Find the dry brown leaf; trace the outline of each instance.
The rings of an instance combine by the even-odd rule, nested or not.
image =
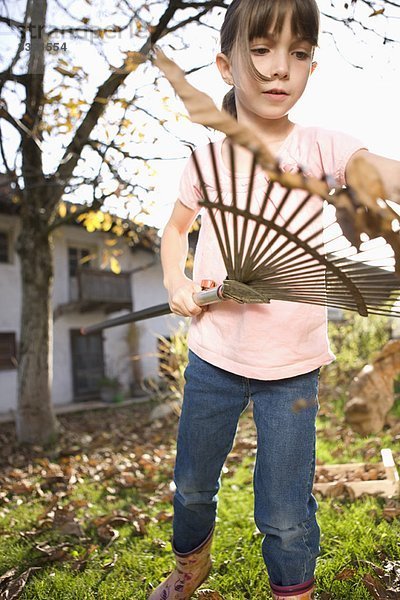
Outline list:
[[[15,567],[12,567],[12,568],[8,570],[0,576],[0,590],[2,585],[2,584],[8,580],[13,578],[17,572],[19,570]]]
[[[400,506],[386,506],[383,510],[382,512],[383,516],[386,521],[390,522],[400,517]]]
[[[109,525],[102,525],[97,528],[97,534],[100,541],[104,544],[106,544],[106,548],[112,544],[112,542],[116,540],[119,536],[119,532],[115,529],[114,529]]]
[[[324,494],[328,497],[335,498],[343,497],[348,498],[352,501],[355,500],[355,492],[350,486],[342,482],[338,482],[327,489]]]
[[[374,9],[372,13],[368,16],[371,17],[372,17],[384,14],[385,10],[384,6],[383,8],[378,9]]]
[[[0,597],[6,600],[15,600],[20,597],[29,578],[32,573],[38,570],[42,567],[34,566],[36,567],[30,567],[15,578],[8,578],[3,580],[0,584]],[[7,572],[8,574],[11,570]]]
[[[50,546],[46,541],[36,545],[33,547],[43,555],[34,561],[39,565],[51,562],[65,561],[69,559],[68,549],[73,547],[73,545],[67,542],[60,544],[56,546]]]
[[[356,571],[353,569],[348,567],[344,569],[340,572],[335,575],[334,580],[344,581],[347,580],[352,579],[356,576]]]
[[[173,517],[173,513],[169,511],[163,510],[162,510],[154,517],[155,521],[159,523],[162,522],[167,522],[172,521]]]
[[[369,574],[363,576],[362,580],[364,584],[367,588],[372,597],[377,600],[395,600],[399,597],[397,593],[386,589],[384,585],[378,579]]]
[[[380,214],[382,210],[376,201],[378,199],[382,199],[387,197],[383,183],[380,175],[376,168],[364,159],[360,157],[352,159],[346,171],[346,179],[351,188],[357,190],[357,195],[359,200],[372,211]]]

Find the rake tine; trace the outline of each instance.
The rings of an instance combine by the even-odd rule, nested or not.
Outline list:
[[[212,211],[208,211],[217,237],[217,241],[220,248],[221,254],[226,268],[228,273],[232,272],[232,257],[229,251],[226,252],[223,243],[219,230],[217,226],[215,216]],[[197,174],[199,178],[200,183],[204,197],[204,200],[199,204],[204,204],[204,201],[211,204],[207,190],[201,170],[198,161],[195,151],[192,155],[194,162]],[[221,198],[221,190],[217,171],[218,170],[214,169],[215,179],[218,193],[218,197]],[[226,224],[225,223],[224,234],[226,229]],[[211,150],[212,157],[215,158]]]
[[[246,264],[246,257],[244,262],[243,260],[245,244],[249,219],[243,217],[243,226],[241,243],[240,247],[239,252],[238,262],[240,267],[240,276],[241,280],[246,280],[245,276]],[[249,213],[250,211],[252,197],[254,184],[254,180],[257,163],[256,155],[253,155],[250,171],[250,178],[247,196],[246,201],[246,212]],[[251,241],[250,246],[251,248]]]

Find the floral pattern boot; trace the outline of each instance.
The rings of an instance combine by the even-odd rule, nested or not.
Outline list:
[[[178,553],[173,545],[173,550],[176,560],[176,568],[151,594],[148,600],[189,600],[192,596],[194,592],[203,582],[209,574],[212,566],[211,555],[211,549],[212,539],[214,531],[214,526],[207,537],[197,548],[187,553]]]

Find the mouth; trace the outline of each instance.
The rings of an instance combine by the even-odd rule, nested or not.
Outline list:
[[[280,96],[288,96],[289,94],[284,90],[276,88],[270,90],[268,90],[262,93],[266,94]]]

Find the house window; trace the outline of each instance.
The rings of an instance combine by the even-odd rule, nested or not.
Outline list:
[[[5,333],[0,333],[0,370],[13,369],[17,368],[16,349],[16,338],[15,333],[11,332]]]
[[[69,247],[68,250],[69,272],[69,277],[76,277],[78,268],[89,268],[91,265],[91,260],[90,258],[91,254],[90,250],[86,248],[74,247]]]
[[[0,231],[0,263],[8,263],[10,262],[9,241],[9,237],[7,233],[3,231]]]

